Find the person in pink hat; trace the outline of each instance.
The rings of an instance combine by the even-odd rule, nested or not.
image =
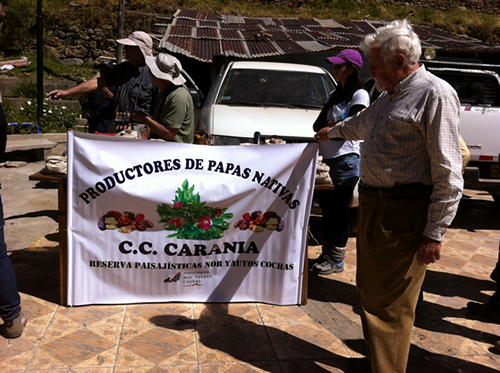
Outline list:
[[[108,87],[118,87],[115,95],[114,104],[114,110],[117,114],[115,119],[129,123],[132,117],[131,113],[135,111],[141,111],[148,114],[151,112],[153,99],[157,92],[157,88],[153,85],[146,62],[146,57],[152,56],[153,44],[152,38],[146,33],[142,31],[135,31],[128,36],[130,37],[123,39],[118,39],[117,43],[124,45],[125,56],[126,60],[109,71],[106,75],[93,78],[67,90],[55,90],[47,94],[50,101],[93,92]],[[117,126],[116,120],[113,127]]]
[[[178,59],[166,53],[159,53],[157,57],[146,56],[146,63],[149,68],[152,81],[158,88],[159,92],[152,115],[139,111],[133,113],[134,121],[145,124],[148,129],[141,134],[142,138],[158,139],[169,141],[184,143],[193,143],[194,135],[194,104],[190,93],[183,85],[187,80],[181,75],[182,67]]]
[[[346,245],[350,234],[349,207],[355,186],[359,178],[360,148],[359,141],[350,141],[339,138],[335,138],[320,144],[320,155],[330,168],[329,174],[335,187],[333,190],[320,190],[316,191],[322,211],[323,244],[321,256],[312,263],[311,270],[319,275],[327,275],[344,271],[344,261],[346,254]],[[368,107],[370,103],[369,94],[363,87],[360,70],[364,62],[359,52],[352,49],[345,49],[333,57],[328,57],[327,61],[333,65],[334,76],[338,84],[337,88],[330,96],[312,127],[316,132],[325,127],[330,127],[345,118],[350,117]]]

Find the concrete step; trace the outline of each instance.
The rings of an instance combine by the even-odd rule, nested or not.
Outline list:
[[[6,151],[1,161],[11,160],[14,161],[24,161],[28,162],[39,161],[50,155],[60,155],[67,150],[67,133],[51,133],[49,134],[38,134],[16,135],[8,135],[7,142]]]
[[[7,142],[6,153],[15,151],[19,151],[35,149],[51,149],[55,147],[58,143],[49,140],[42,134],[30,134],[26,135],[9,135]]]

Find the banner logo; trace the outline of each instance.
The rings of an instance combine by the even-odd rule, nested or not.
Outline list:
[[[181,277],[181,272],[178,272],[176,275],[171,278],[169,277],[164,280],[165,283],[170,283],[179,281]]]

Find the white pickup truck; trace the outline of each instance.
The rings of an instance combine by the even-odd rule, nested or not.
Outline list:
[[[235,145],[254,141],[254,134],[259,133],[263,138],[277,136],[288,142],[296,142],[313,141],[314,132],[312,126],[329,94],[334,90],[336,83],[330,73],[323,68],[311,65],[256,61],[233,61],[228,64],[213,82],[201,111],[201,120],[206,128],[213,136],[213,145]]]
[[[489,192],[497,203],[500,204],[500,165],[499,161],[500,145],[500,78],[498,74],[500,66],[493,65],[450,62],[426,61],[425,65],[428,70],[450,83],[458,93],[461,104],[461,134],[471,153],[471,159],[464,175],[465,189],[480,190]]]

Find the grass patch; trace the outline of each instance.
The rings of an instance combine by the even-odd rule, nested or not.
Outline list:
[[[11,93],[10,97],[17,98],[24,98],[35,99],[37,96],[37,85],[35,82],[31,81],[22,81],[19,85],[11,89]]]

